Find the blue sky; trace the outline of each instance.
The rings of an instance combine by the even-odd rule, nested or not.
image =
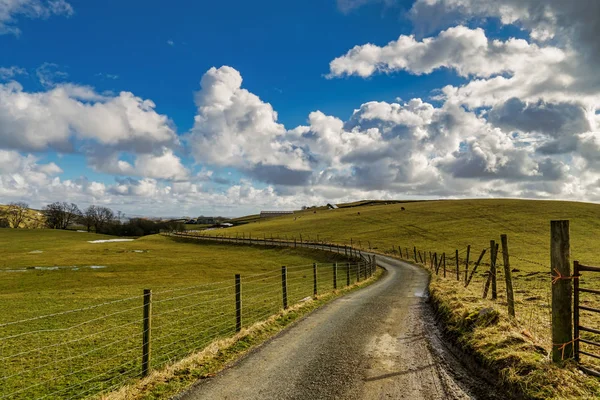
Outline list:
[[[0,83],[6,89],[0,97],[0,151],[4,151],[0,203],[22,199],[37,206],[66,196],[83,205],[101,203],[131,212],[166,215],[212,213],[241,214],[267,208],[293,208],[310,203],[375,198],[509,196],[553,198],[570,196],[595,201],[597,193],[588,187],[596,176],[573,176],[581,167],[595,166],[594,155],[578,153],[578,143],[597,144],[595,131],[597,116],[595,82],[587,80],[592,89],[582,94],[578,80],[590,75],[564,63],[564,55],[597,51],[578,29],[586,16],[563,9],[559,2],[548,2],[546,15],[562,16],[569,29],[554,25],[558,19],[536,18],[527,1],[480,2],[463,0],[460,9],[450,0],[364,0],[216,2],[149,1],[1,0],[7,11],[0,13]],[[572,137],[567,140],[547,126],[534,125],[541,114],[560,122]],[[557,93],[548,77],[568,74],[567,85]],[[227,101],[210,91],[227,86]],[[128,106],[140,110],[138,115],[127,114]],[[33,101],[17,112],[24,98]],[[204,75],[211,87],[199,87]],[[500,77],[507,80],[501,90],[497,87]],[[385,46],[403,35],[395,46]],[[48,117],[57,125],[44,124]]]

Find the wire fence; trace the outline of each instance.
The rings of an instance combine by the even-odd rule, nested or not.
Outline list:
[[[353,284],[373,274],[375,265],[367,258],[352,255],[347,257],[347,262],[330,264],[313,264],[290,266],[257,274],[241,276],[236,280],[225,281],[153,292],[149,306],[144,295],[116,299],[82,308],[15,321],[0,323],[0,399],[76,399],[90,397],[115,390],[151,370],[159,369],[203,349],[215,340],[230,337],[240,330],[267,319],[287,306],[311,297],[316,293],[324,293]],[[144,372],[143,357],[146,351],[148,358],[147,368]]]

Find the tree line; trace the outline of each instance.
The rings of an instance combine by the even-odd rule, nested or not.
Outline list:
[[[90,232],[120,236],[141,236],[158,233],[163,230],[183,229],[182,224],[169,221],[156,221],[140,218],[132,218],[123,223],[124,215],[120,211],[116,213],[108,207],[91,205],[82,211],[76,204],[65,202],[54,202],[43,207],[42,214],[45,219],[45,227],[52,229],[68,229],[74,225],[80,225]],[[5,218],[0,219],[0,227],[9,227],[18,228],[25,220],[29,206],[25,202],[9,203]]]

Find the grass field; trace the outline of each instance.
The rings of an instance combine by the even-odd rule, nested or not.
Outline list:
[[[349,244],[366,249],[371,248],[380,253],[398,255],[398,245],[405,256],[408,247],[411,259],[414,245],[421,250],[447,254],[449,279],[436,284],[439,289],[452,294],[454,300],[460,299],[463,309],[465,305],[478,309],[491,306],[506,314],[506,296],[501,256],[498,271],[498,302],[483,300],[482,295],[489,259],[490,240],[500,241],[500,234],[507,234],[508,238],[516,304],[516,327],[525,338],[548,352],[553,347],[550,335],[551,314],[550,221],[557,219],[570,219],[571,239],[571,260],[577,260],[588,265],[600,265],[600,204],[554,201],[500,200],[481,200],[431,201],[385,205],[373,205],[332,210],[309,210],[289,216],[270,219],[224,230],[220,233],[232,236],[272,237],[327,241],[342,244]],[[450,277],[455,275],[454,249],[460,250],[459,261],[462,280],[467,245],[471,245],[470,269],[483,249],[488,248],[482,266],[467,289]],[[600,319],[596,313],[582,311],[582,324],[600,330]],[[580,280],[582,287],[600,289],[600,278],[587,272]],[[600,296],[588,293],[581,293],[582,305],[600,308]],[[582,350],[600,354],[594,347],[581,343]],[[584,333],[582,337],[600,342],[600,336]],[[486,346],[486,339],[479,337],[479,346]],[[584,362],[594,364],[590,357],[584,357]],[[502,355],[506,357],[510,349]]]
[[[331,263],[337,260],[333,255],[298,249],[272,249],[179,241],[160,236],[149,236],[129,242],[107,243],[88,243],[88,241],[114,239],[106,236],[71,231],[0,229],[0,245],[4,252],[0,264],[0,366],[0,398],[78,398],[114,388],[139,375],[141,355],[142,313],[142,289],[153,289],[152,368],[159,368],[201,348],[216,338],[228,336],[235,332],[235,308],[234,273],[242,275],[243,326],[249,326],[281,309],[281,265],[289,266],[288,279],[289,300],[292,304],[312,294],[312,262],[319,262],[319,291],[331,290]]]

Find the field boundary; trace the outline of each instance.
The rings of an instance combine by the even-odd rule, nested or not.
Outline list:
[[[340,254],[339,262],[284,266],[249,275],[232,274],[232,280],[154,291],[147,289],[139,295],[109,301],[80,308],[0,324],[0,361],[12,367],[0,372],[0,398],[81,398],[109,393],[141,377],[145,377],[205,348],[216,341],[234,336],[254,325],[294,306],[365,282],[374,275],[376,268],[375,257],[365,257],[361,252],[346,256]]]

